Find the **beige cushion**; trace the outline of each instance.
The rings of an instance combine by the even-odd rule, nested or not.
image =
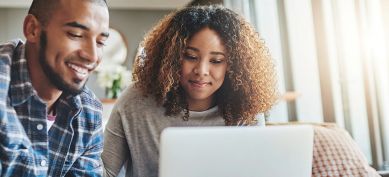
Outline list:
[[[370,167],[365,157],[355,142],[351,137],[347,131],[338,127],[334,124],[314,124],[314,141],[313,156],[312,173],[312,177],[379,177],[379,175],[374,168]]]

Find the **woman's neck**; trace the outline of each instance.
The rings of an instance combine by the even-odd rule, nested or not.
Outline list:
[[[216,101],[212,98],[214,97],[208,97],[210,98],[200,100],[192,99],[188,99],[187,97],[188,109],[191,111],[204,111],[209,109],[215,106],[216,105]]]

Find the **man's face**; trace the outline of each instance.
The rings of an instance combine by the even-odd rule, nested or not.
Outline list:
[[[87,80],[89,75],[97,66],[100,63],[103,50],[104,43],[108,36],[109,22],[108,7],[98,4],[83,0],[63,0],[60,6],[53,14],[47,25],[41,33],[40,40],[40,44],[39,61],[44,73],[52,84],[60,90],[73,94],[78,94],[83,88]]]

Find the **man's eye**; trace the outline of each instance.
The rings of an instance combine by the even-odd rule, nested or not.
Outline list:
[[[98,42],[96,43],[100,46],[106,46],[105,42]]]
[[[68,32],[68,35],[72,38],[83,38],[81,37],[83,36],[79,35],[72,33]]]

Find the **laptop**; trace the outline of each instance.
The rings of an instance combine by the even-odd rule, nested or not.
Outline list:
[[[167,128],[162,132],[161,137],[159,167],[159,177],[311,177],[313,146],[313,128],[307,125],[303,125],[295,126],[249,127],[215,127]]]

